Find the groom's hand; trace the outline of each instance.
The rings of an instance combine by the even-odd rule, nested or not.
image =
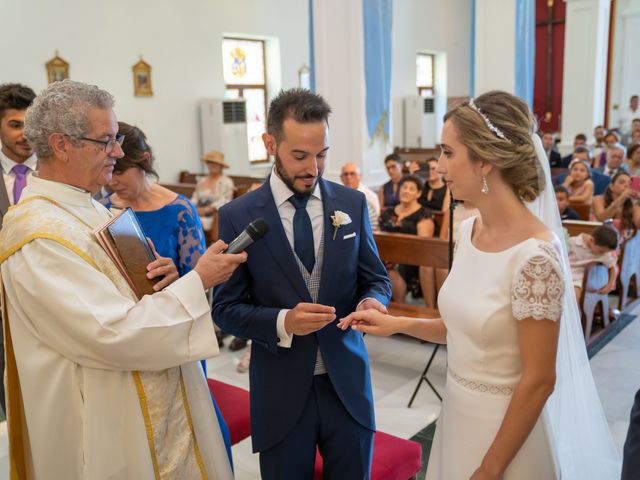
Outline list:
[[[388,314],[387,308],[380,302],[374,298],[367,298],[358,304],[356,311],[360,311],[364,310],[373,309],[378,311],[384,314]]]
[[[288,311],[285,317],[285,329],[287,333],[300,336],[309,334],[321,329],[336,318],[334,307],[311,303],[299,303],[292,309]]]

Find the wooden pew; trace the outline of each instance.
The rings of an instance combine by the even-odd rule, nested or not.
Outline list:
[[[576,236],[582,233],[586,233],[591,234],[595,228],[601,225],[601,222],[596,222],[577,220],[565,220],[561,223],[567,230],[570,236]]]
[[[191,198],[195,189],[195,184],[185,183],[160,183],[160,185],[172,191],[183,195],[189,199]]]
[[[435,238],[428,238],[407,234],[380,232],[375,232],[374,237],[381,259],[385,262],[418,266],[424,266],[448,270],[448,241]],[[389,310],[390,314],[397,315],[427,318],[440,316],[438,310],[421,306],[391,302]]]
[[[235,188],[234,195],[234,199],[246,193],[253,183],[262,183],[265,179],[261,177],[244,176],[230,175],[229,177],[233,180]],[[179,173],[179,185],[186,184],[196,184],[199,178],[206,176],[206,173],[195,173],[184,170]]]
[[[581,202],[570,202],[570,207],[574,209],[578,215],[580,220],[586,221],[590,221],[591,205],[587,203]]]
[[[374,237],[380,257],[384,262],[388,262],[409,265],[432,267],[436,269],[449,269],[449,262],[448,241],[435,238],[427,238],[414,235],[395,233],[375,232]],[[420,318],[436,318],[440,316],[439,310],[422,306],[391,302],[388,309],[390,315]],[[411,406],[423,381],[427,383],[436,396],[441,400],[443,399],[428,378],[428,372],[440,345],[436,345],[429,358],[418,383],[409,402],[408,407]]]

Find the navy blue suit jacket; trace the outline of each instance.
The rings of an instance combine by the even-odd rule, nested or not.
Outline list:
[[[361,298],[372,297],[387,305],[391,295],[391,285],[371,234],[365,197],[361,192],[321,179],[320,184],[324,213],[324,252],[318,303],[336,307],[336,320],[313,334],[293,337],[291,348],[278,347],[276,324],[280,309],[291,309],[301,302],[312,302],[280,220],[268,180],[260,189],[244,195],[221,208],[219,212],[219,237],[229,243],[253,220],[262,217],[270,228],[263,239],[247,248],[248,261],[237,269],[229,280],[214,290],[213,319],[224,331],[253,341],[250,376],[252,439],[254,452],[267,450],[285,438],[295,425],[308,398],[312,384],[317,348],[321,350],[326,370],[341,401],[351,416],[365,428],[375,429],[374,413],[367,353],[361,334],[350,329],[343,331],[336,327],[337,320],[354,311]],[[352,223],[341,227],[333,240],[334,228],[329,217],[337,210],[345,212],[352,218]],[[342,237],[352,233],[356,235],[346,239]]]

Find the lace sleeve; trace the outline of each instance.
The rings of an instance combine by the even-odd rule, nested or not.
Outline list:
[[[562,312],[562,305],[564,290],[564,285],[562,273],[555,251],[549,244],[547,248],[543,248],[527,259],[515,275],[511,290],[512,309],[514,318],[520,320],[531,318],[538,320],[546,319],[555,321],[560,319]],[[549,249],[553,250],[552,254]]]
[[[198,260],[205,250],[205,239],[201,223],[194,206],[189,200],[181,196],[176,201],[184,207],[178,212],[178,271],[181,277],[191,271],[195,266]]]

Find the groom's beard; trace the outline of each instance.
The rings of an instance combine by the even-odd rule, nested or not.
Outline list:
[[[304,186],[302,191],[295,187],[294,183],[296,179],[302,179],[311,178],[313,177],[308,175],[302,176],[295,176],[293,177],[287,174],[282,164],[282,161],[276,151],[275,158],[275,168],[279,177],[292,192],[298,195],[306,196],[310,196],[315,189],[316,186],[319,179],[322,178],[323,171],[318,167],[318,174],[314,182],[311,186]]]

